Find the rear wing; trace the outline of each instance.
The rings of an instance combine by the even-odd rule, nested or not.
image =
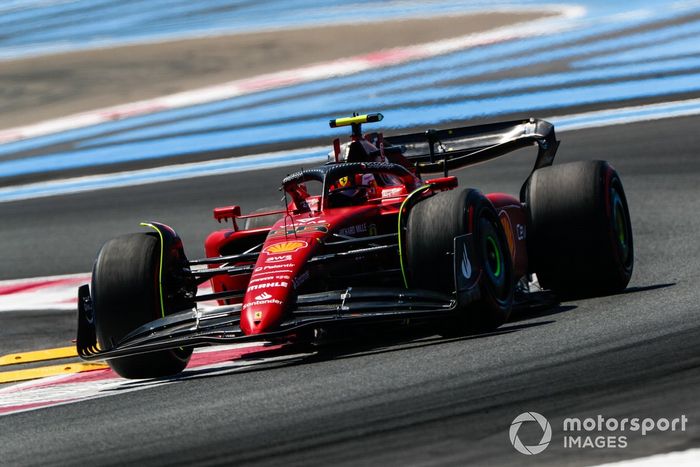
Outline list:
[[[487,161],[524,147],[538,144],[538,152],[533,171],[551,165],[559,144],[556,138],[553,125],[547,121],[531,118],[530,119],[495,123],[441,130],[428,130],[424,132],[384,137],[384,145],[400,147],[403,154],[416,168],[419,173],[444,173],[446,177],[449,170],[461,168]]]

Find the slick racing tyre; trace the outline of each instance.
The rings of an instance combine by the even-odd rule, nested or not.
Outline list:
[[[255,217],[245,219],[244,227],[243,230],[250,230],[272,226],[276,221],[282,218],[282,214],[273,214],[265,216]],[[281,208],[278,206],[270,206],[254,210],[253,213],[258,213],[274,211],[277,211]]]
[[[162,317],[159,281],[160,259],[161,250],[160,241],[156,235],[149,233],[138,233],[119,237],[108,241],[102,248],[94,265],[91,288],[94,306],[96,335],[101,349],[110,349],[129,333],[144,324]],[[109,365],[116,373],[125,378],[151,378],[172,375],[180,372],[186,367],[192,352],[191,348],[167,350],[108,360]],[[164,251],[164,282],[168,274],[168,269],[181,260],[179,251]],[[166,311],[167,315],[169,298],[165,297]]]
[[[541,168],[533,173],[525,189],[525,199],[530,219],[530,229],[528,237],[529,258],[541,286],[550,289],[563,298],[584,297],[614,293],[625,289],[632,275],[634,259],[632,231],[627,203],[621,181],[616,171],[605,161],[582,161]]]
[[[514,282],[512,261],[503,229],[495,209],[489,200],[476,189],[457,189],[439,193],[416,204],[409,214],[406,230],[406,260],[410,287],[429,289],[449,293],[455,290],[454,263],[454,238],[469,233],[473,235],[474,249],[483,268],[479,284],[481,298],[459,310],[458,324],[451,334],[495,329],[506,321],[512,307],[513,300]]]

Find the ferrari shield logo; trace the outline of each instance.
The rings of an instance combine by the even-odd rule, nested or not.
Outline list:
[[[347,186],[349,181],[348,176],[344,176],[339,179],[338,182],[339,187],[345,187]]]

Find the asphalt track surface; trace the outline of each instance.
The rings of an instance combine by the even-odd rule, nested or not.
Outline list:
[[[300,362],[221,375],[201,374],[174,384],[110,397],[2,417],[0,455],[4,464],[157,464],[440,465],[586,465],[700,446],[700,400],[696,397],[700,376],[700,295],[697,285],[700,275],[700,219],[697,215],[700,173],[697,138],[698,117],[672,119],[563,133],[557,163],[585,159],[607,159],[620,171],[630,206],[636,246],[635,274],[625,294],[567,302],[554,309],[517,315],[495,334],[444,340],[432,335],[402,342],[380,342],[366,348],[343,347]],[[3,204],[0,208],[3,260],[15,266],[12,277],[87,271],[100,243],[145,219],[160,219],[181,231],[190,256],[198,256],[205,233],[218,226],[211,218],[211,207],[236,202],[248,210],[273,203],[280,197],[275,187],[290,168]],[[627,449],[564,449],[561,427],[565,417],[688,417],[687,432],[628,433]],[[4,313],[0,334],[1,347],[20,344],[28,349],[67,341],[74,321],[73,313]],[[489,191],[517,192],[533,161],[532,154],[521,152],[461,173],[461,183]],[[507,432],[514,417],[528,410],[546,415],[554,429],[552,444],[541,454],[527,457],[513,450]],[[521,433],[524,444],[536,444],[540,434]],[[33,322],[31,329],[19,327],[19,319]]]

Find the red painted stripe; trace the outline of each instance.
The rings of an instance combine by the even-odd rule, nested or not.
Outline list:
[[[77,303],[77,290],[80,285],[91,283],[91,273],[75,274],[6,280],[0,281],[0,311],[39,310],[69,309]],[[199,288],[199,295],[211,293],[211,286],[207,284]],[[217,305],[215,301],[201,303],[202,307],[209,307]]]
[[[553,5],[546,10],[556,13],[554,17],[541,19],[521,24],[516,24],[472,34],[415,45],[411,45],[388,50],[357,55],[336,60],[312,64],[297,68],[270,73],[161,97],[84,112],[24,126],[0,130],[0,144],[89,126],[153,112],[227,99],[253,92],[339,76],[343,76],[372,68],[391,65],[412,60],[431,57],[471,47],[476,47],[546,33],[552,34],[558,31],[567,29],[573,25],[568,20],[583,16],[586,10],[582,7]]]
[[[280,345],[267,347],[262,345],[253,347],[194,353],[187,368],[189,369],[240,359],[243,355],[277,350],[282,347]],[[34,384],[26,386],[22,386],[17,392],[28,389],[33,389],[51,387],[56,387],[67,384],[84,383],[120,378],[119,376],[110,369],[97,369],[69,375],[57,381],[53,380],[45,381],[39,380]],[[11,390],[6,392],[15,392]]]
[[[395,50],[387,50],[379,51],[367,54],[361,57],[361,60],[373,65],[379,64],[383,64],[385,65],[407,60],[419,56],[423,56],[424,54],[402,49],[397,49]]]
[[[66,400],[53,400],[49,401],[46,401],[22,404],[14,406],[10,406],[0,407],[0,415],[4,414],[33,409],[52,406],[67,402]]]
[[[85,279],[81,278],[67,278],[63,279],[51,279],[36,281],[28,280],[28,282],[12,284],[10,285],[0,286],[0,295],[8,295],[36,289],[49,287],[69,285],[75,285],[76,287],[85,283]]]
[[[25,411],[50,407],[62,404],[74,403],[89,399],[111,396],[119,393],[119,389],[130,390],[144,390],[159,384],[175,382],[169,379],[146,381],[135,386],[132,381],[120,378],[110,369],[98,369],[76,374],[55,376],[36,381],[3,388],[0,392],[0,403],[8,405],[0,406],[0,416]],[[268,346],[256,345],[250,347],[205,351],[194,354],[188,369],[204,368],[235,361],[246,356],[254,357],[255,361],[263,358],[280,349],[282,345]],[[187,369],[183,375],[187,377]],[[70,393],[76,394],[71,397]],[[16,402],[11,399],[17,398]]]
[[[249,347],[237,349],[232,349],[220,351],[194,353],[187,368],[194,368],[206,365],[214,364],[232,360],[236,360],[248,354],[261,353],[265,353],[281,349],[282,345],[268,346],[262,346]]]

